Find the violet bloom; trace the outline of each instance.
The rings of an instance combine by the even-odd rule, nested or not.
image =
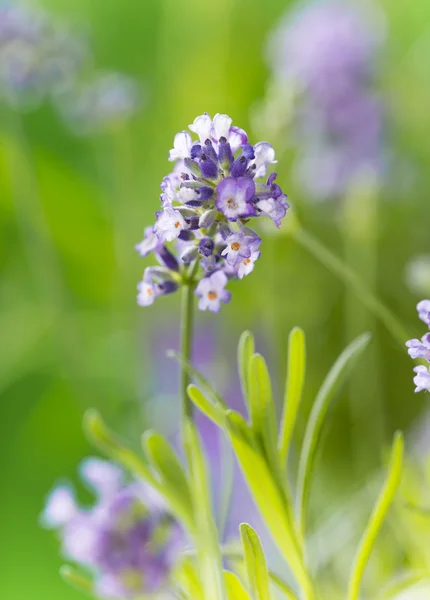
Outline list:
[[[134,599],[143,595],[161,592],[167,588],[169,576],[185,540],[179,526],[166,511],[160,499],[141,483],[126,484],[121,470],[111,463],[94,458],[85,460],[81,469],[81,476],[96,494],[98,502],[90,508],[82,508],[76,502],[72,488],[63,485],[54,489],[47,501],[42,520],[45,526],[58,531],[65,557],[92,571],[95,577],[94,590],[102,598]]]
[[[188,129],[199,137],[196,141],[187,130],[176,134],[168,159],[175,163],[174,170],[161,181],[161,209],[158,213],[154,228],[145,230],[145,239],[135,247],[143,257],[152,251],[163,266],[173,271],[171,278],[179,287],[184,281],[194,286],[196,295],[200,296],[199,309],[217,312],[222,303],[229,301],[230,295],[224,288],[229,278],[241,279],[252,271],[259,256],[261,240],[255,232],[248,227],[248,222],[253,218],[268,217],[279,227],[288,209],[287,197],[275,182],[276,173],[267,174],[268,167],[276,162],[274,148],[267,142],[249,143],[246,132],[232,125],[232,119],[226,115],[217,114],[213,119],[205,113],[195,119]],[[146,307],[153,302],[154,291],[145,280],[140,286],[138,302]],[[167,243],[175,242],[173,249],[167,249]],[[153,238],[154,234],[159,238],[160,246]]]
[[[219,312],[221,306],[221,302],[229,302],[231,294],[225,288],[228,280],[227,277],[223,271],[217,271],[208,277],[202,278],[196,289],[196,295],[200,296],[199,305],[200,310],[204,310],[208,309],[212,312]]]
[[[430,392],[430,333],[426,333],[420,340],[416,339],[412,339],[406,342],[408,353],[413,359],[422,359],[429,363],[425,366],[423,365],[417,366],[413,371],[417,374],[414,378],[414,382],[416,386],[415,392],[426,390]],[[417,304],[417,310],[419,318],[430,328],[430,300],[423,300]]]
[[[273,36],[270,51],[270,61],[276,84],[281,89],[287,89],[294,94],[292,116],[294,141],[298,151],[296,168],[300,179],[309,194],[316,199],[336,197],[344,193],[354,178],[365,169],[382,176],[385,167],[386,155],[384,144],[384,107],[375,90],[375,66],[384,35],[383,21],[376,10],[369,14],[359,2],[338,0],[323,0],[319,2],[312,1],[289,13]]]

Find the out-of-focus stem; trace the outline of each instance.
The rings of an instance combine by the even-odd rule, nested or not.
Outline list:
[[[193,324],[194,286],[191,281],[185,281],[182,287],[181,314],[181,344],[180,353],[186,364],[190,362],[192,347]],[[180,388],[181,398],[181,415],[184,422],[188,419],[192,417],[193,409],[192,404],[188,396],[187,388],[190,382],[190,377],[185,367],[181,366]]]

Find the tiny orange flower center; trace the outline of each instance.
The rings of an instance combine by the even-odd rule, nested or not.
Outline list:
[[[208,296],[209,300],[216,300],[217,298],[217,293],[212,290],[211,289],[208,293]]]
[[[231,249],[234,251],[238,251],[240,247],[240,244],[237,242],[235,242],[231,244]]]
[[[153,291],[152,288],[148,287],[147,289],[147,293],[150,297],[151,296],[153,295]]]
[[[177,228],[180,227],[181,224],[178,220],[175,224],[176,229]]]
[[[246,265],[248,265],[251,261],[251,259],[249,258],[247,258],[243,260],[243,264]]]

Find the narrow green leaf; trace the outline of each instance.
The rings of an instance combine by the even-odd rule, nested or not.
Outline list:
[[[284,558],[289,565],[298,582],[301,586],[308,600],[313,600],[314,596],[312,585],[302,559],[301,552],[290,524],[283,496],[273,478],[269,467],[264,458],[241,437],[232,436],[232,445],[253,498],[273,538]]]
[[[287,464],[290,446],[301,400],[305,377],[306,359],[305,335],[302,329],[296,327],[291,332],[289,337],[288,350],[287,377],[285,391],[279,443],[279,451],[282,467]]]
[[[271,382],[266,362],[260,354],[254,354],[251,358],[249,366],[249,392],[251,415],[251,422],[255,437],[261,442],[268,463],[271,467],[274,476],[282,489],[284,477],[281,473],[279,457],[277,446],[277,432],[276,411],[273,398]]]
[[[195,561],[189,557],[182,560],[178,567],[174,570],[173,579],[174,584],[180,588],[187,598],[194,600],[205,600],[204,594]]]
[[[249,366],[251,358],[254,353],[255,344],[253,334],[248,331],[244,331],[240,337],[238,345],[238,367],[242,392],[244,398],[250,414],[249,389],[248,385],[249,379]]]
[[[187,389],[190,400],[194,403],[197,408],[211,420],[220,427],[224,428],[226,424],[225,417],[226,410],[223,405],[218,402],[213,396],[208,397],[197,387],[193,384],[190,384]]]
[[[93,589],[93,584],[90,578],[83,575],[78,571],[72,567],[68,565],[63,565],[60,570],[60,574],[64,581],[74,588],[78,591],[95,598],[96,596]]]
[[[187,477],[181,462],[170,445],[163,436],[153,431],[146,431],[142,437],[142,443],[147,459],[153,467],[158,473],[164,486],[170,488],[172,492],[182,498],[183,503],[191,508],[191,500]]]
[[[359,596],[361,583],[365,569],[375,544],[377,536],[382,525],[400,484],[402,471],[404,447],[404,443],[402,434],[397,432],[394,437],[391,455],[391,458],[386,480],[362,537],[355,557],[354,559],[348,586],[347,600],[358,600]]]
[[[266,559],[257,533],[246,523],[240,524],[240,532],[244,553],[246,568],[249,582],[256,600],[270,600],[269,576],[268,575]]]
[[[192,532],[193,526],[189,506],[183,503],[183,499],[172,493],[157,479],[145,463],[107,428],[97,411],[93,410],[88,410],[84,416],[84,428],[90,440],[103,452],[137,477],[144,480],[159,493],[165,499],[171,510],[187,527],[190,532]]]
[[[315,459],[325,418],[330,404],[353,365],[369,343],[370,334],[363,334],[354,340],[340,355],[326,377],[316,397],[307,425],[300,457],[297,490],[297,505],[302,536],[305,540],[307,508],[310,487],[314,469]]]
[[[225,579],[227,595],[228,600],[252,600],[250,595],[246,590],[239,578],[235,573],[228,571],[224,571],[224,575]]]
[[[426,592],[430,592],[430,572],[426,571],[414,572],[404,574],[386,586],[378,597],[378,600],[394,600],[399,594],[415,587],[422,583],[427,582]]]
[[[208,397],[215,403],[213,404],[220,405],[226,407],[226,404],[222,396],[215,391],[209,381],[187,361],[178,353],[174,351],[170,351],[166,354],[170,357],[178,361],[181,367],[187,372],[190,377],[194,379],[205,392]]]
[[[195,526],[195,533],[194,537],[197,550],[197,556],[202,585],[205,595],[205,600],[225,600],[224,579],[222,573],[222,562],[217,530],[213,517],[213,512],[206,461],[202,450],[200,440],[195,426],[190,419],[184,423],[184,441],[190,472],[190,486],[193,505],[193,515]]]

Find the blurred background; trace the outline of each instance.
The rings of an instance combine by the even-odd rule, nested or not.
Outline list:
[[[76,464],[92,452],[81,430],[81,417],[87,407],[98,407],[110,425],[137,445],[139,433],[148,425],[175,437],[177,366],[165,357],[165,350],[178,347],[179,299],[175,294],[144,310],[135,304],[136,285],[148,263],[133,250],[159,206],[159,181],[172,169],[166,159],[175,134],[203,113],[225,113],[248,132],[251,142],[267,140],[276,148],[278,179],[303,227],[358,273],[366,289],[377,295],[396,316],[408,338],[422,336],[414,305],[430,294],[430,60],[430,3],[426,0],[362,3],[354,17],[342,16],[342,1],[324,13],[323,2],[304,5],[284,0],[219,0],[209,3],[195,0],[44,0],[30,5],[0,0],[0,315],[1,474],[0,521],[2,562],[1,597],[13,600],[71,600],[80,596],[60,581],[58,544],[51,534],[39,528],[38,520],[47,492],[63,476],[76,481]],[[362,509],[370,509],[375,480],[394,430],[407,430],[412,480],[425,504],[420,467],[430,446],[427,424],[428,395],[414,395],[412,363],[398,336],[392,334],[323,263],[285,229],[263,228],[262,255],[252,276],[230,285],[234,297],[218,316],[201,312],[197,317],[197,363],[234,405],[238,405],[235,355],[238,336],[244,328],[253,330],[269,363],[280,402],[285,376],[287,334],[295,324],[306,330],[308,344],[308,370],[303,409],[297,433],[299,439],[315,395],[329,367],[347,343],[364,331],[372,331],[372,345],[329,415],[314,494],[316,526],[360,490],[372,490]],[[429,551],[408,555],[403,541],[403,551],[382,560],[385,570],[416,560],[417,566],[429,566]],[[415,514],[414,526],[424,534],[428,518]],[[386,535],[401,538],[400,527],[390,526]],[[420,543],[430,548],[430,532]]]

